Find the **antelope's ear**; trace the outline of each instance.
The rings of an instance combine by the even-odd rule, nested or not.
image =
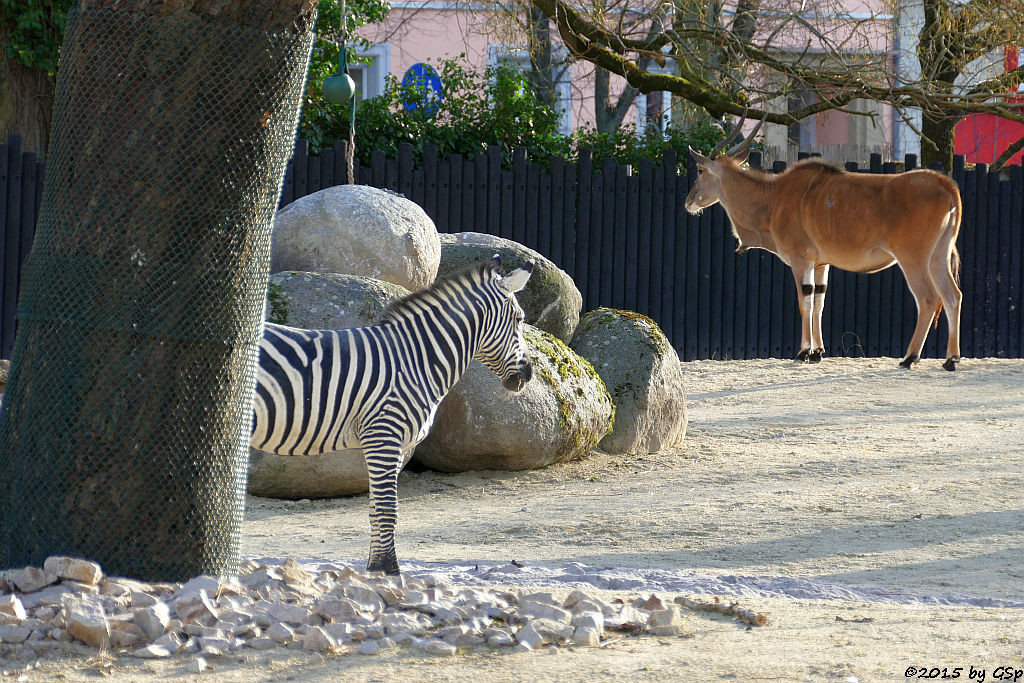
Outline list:
[[[697,164],[702,166],[706,166],[710,164],[710,160],[706,157],[702,155],[695,150],[690,145],[689,152],[691,156]]]
[[[738,165],[743,164],[747,159],[751,150],[748,148],[742,151],[731,159]]]
[[[535,264],[533,260],[529,260],[522,267],[510,273],[502,279],[500,284],[509,296],[515,293],[522,290],[526,285],[532,273]]]

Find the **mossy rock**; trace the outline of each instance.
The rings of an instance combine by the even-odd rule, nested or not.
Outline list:
[[[473,361],[467,372],[441,403],[432,431],[418,447],[414,456],[418,462],[437,470],[451,472],[474,470],[521,470],[537,468],[586,456],[609,431],[614,417],[612,402],[599,376],[589,364],[553,335],[527,325],[523,329],[535,377],[518,393],[507,392],[497,377],[478,361]]]
[[[687,422],[683,366],[669,340],[653,320],[639,313],[606,308],[600,308],[583,316],[570,343],[571,348],[589,361],[602,378],[616,407],[616,420],[614,428],[600,443],[602,450],[612,453],[634,454],[668,451],[678,448],[685,435]]]
[[[496,253],[501,256],[503,269],[507,272],[519,267],[529,260],[534,260],[536,265],[531,277],[525,288],[516,295],[526,315],[526,322],[550,333],[565,342],[570,339],[578,322],[582,308],[582,296],[571,277],[541,254],[514,241],[481,233],[465,232],[450,234],[441,234],[441,253],[438,277],[452,274],[482,260],[489,259]]]

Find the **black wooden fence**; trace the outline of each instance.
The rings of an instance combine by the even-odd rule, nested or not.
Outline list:
[[[800,337],[795,285],[790,271],[776,257],[757,250],[738,255],[723,211],[718,206],[697,217],[688,215],[682,206],[694,173],[676,174],[676,153],[668,153],[659,167],[646,160],[633,169],[606,160],[596,167],[586,152],[575,164],[555,159],[547,170],[527,161],[523,149],[515,152],[510,170],[504,170],[499,148],[470,159],[455,154],[443,159],[428,145],[416,165],[412,147],[402,145],[396,160],[375,152],[370,166],[355,165],[356,182],[399,192],[423,207],[441,232],[479,231],[513,239],[544,254],[571,275],[584,296],[584,310],[605,306],[636,310],[657,320],[684,359],[793,357],[799,348]],[[1024,325],[1020,310],[1024,297],[1022,222],[1024,218],[1024,173],[1019,165],[1004,173],[990,172],[984,164],[968,170],[960,157],[952,174],[961,187],[966,210],[958,244],[962,258],[962,349],[965,356],[1022,357]],[[857,275],[833,269],[823,319],[825,342],[831,355],[903,356],[916,320],[916,306],[897,267],[872,275]],[[0,217],[1,249],[0,356],[7,357],[13,342],[14,310],[20,264],[31,242],[44,170],[32,155],[23,155],[14,137],[0,149]],[[313,157],[301,141],[287,173],[281,204],[348,180],[343,142]],[[924,348],[927,357],[943,357],[946,325],[943,319]],[[897,166],[875,156],[867,173],[897,172]]]

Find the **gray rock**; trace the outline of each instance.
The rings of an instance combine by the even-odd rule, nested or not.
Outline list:
[[[604,617],[602,613],[598,611],[589,611],[587,612],[581,612],[574,615],[571,621],[571,625],[577,628],[592,628],[600,634],[604,631]]]
[[[197,657],[192,660],[184,667],[187,672],[192,673],[200,673],[204,671],[208,668],[208,663],[206,659],[202,657]]]
[[[266,629],[266,636],[283,645],[286,645],[295,639],[295,631],[288,625],[280,622],[276,622]]]
[[[415,646],[427,653],[442,656],[454,656],[458,650],[455,646],[438,639],[431,638],[416,642]]]
[[[278,644],[273,638],[262,636],[248,640],[246,644],[249,647],[258,650],[265,650],[272,649],[278,646]]]
[[[149,644],[132,652],[132,655],[139,658],[150,659],[167,658],[174,654],[166,647],[154,644]]]
[[[659,452],[678,447],[685,435],[687,424],[684,371],[675,351],[664,334],[653,320],[638,313],[602,308],[586,314],[579,323],[570,345],[578,354],[587,359],[602,378],[616,408],[614,429],[599,444],[605,452],[637,454]]]
[[[315,626],[309,629],[305,635],[302,642],[302,649],[306,651],[325,653],[332,651],[338,647],[340,643],[321,627]]]
[[[355,185],[341,185],[328,188],[296,200],[278,212],[274,223],[272,257],[272,273],[288,270],[359,275],[377,278],[414,290],[427,286],[436,278],[440,257],[440,243],[435,226],[423,209],[408,199],[371,187]]]
[[[553,605],[543,602],[524,598],[520,604],[520,613],[525,616],[548,619],[565,623],[569,623],[572,616],[570,612]]]
[[[510,270],[521,266],[531,258],[537,263],[532,275],[524,290],[516,294],[526,316],[526,322],[553,335],[566,342],[570,339],[579,320],[582,307],[582,295],[569,275],[557,267],[554,263],[537,252],[513,241],[482,233],[466,232],[441,235],[441,258],[437,276],[448,275],[466,268],[472,264],[491,257],[496,253],[501,255],[503,269]]]
[[[588,454],[610,430],[613,413],[611,401],[602,381],[590,364],[550,334],[526,324],[524,333],[535,376],[518,394],[506,391],[497,377],[476,360],[472,362],[467,372],[440,404],[433,429],[416,450],[416,460],[429,467],[448,472],[495,469],[504,470],[525,470],[578,458]]]
[[[389,304],[410,294],[407,288],[375,278],[346,274],[285,271],[271,275],[268,292],[267,321],[305,329],[343,329],[375,324],[381,321]]]

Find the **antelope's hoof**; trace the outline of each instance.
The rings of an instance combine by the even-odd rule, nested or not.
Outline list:
[[[822,348],[811,351],[807,357],[807,363],[821,363],[824,353],[824,349]]]
[[[909,356],[899,363],[899,366],[904,369],[911,369],[914,363],[919,362],[919,357],[915,356]]]
[[[801,363],[809,362],[810,349],[802,349],[797,355],[794,360],[794,362]]]
[[[951,357],[946,359],[942,366],[946,370],[951,372],[957,370],[957,364],[961,361],[961,357]]]

